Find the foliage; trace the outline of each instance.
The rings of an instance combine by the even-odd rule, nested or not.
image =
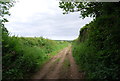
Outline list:
[[[118,30],[119,28],[120,23],[115,21],[117,21],[120,20],[120,19],[118,16],[117,19],[114,15],[111,15],[107,16],[103,16],[96,19],[89,24],[85,26],[85,27],[80,30],[82,31],[87,29],[85,28],[89,28],[88,31],[85,31],[89,34],[82,34],[83,32],[80,33],[79,38],[81,38],[74,42],[73,47],[73,56],[75,57],[76,61],[86,73],[86,78],[93,79],[107,79],[105,80],[114,79],[120,79],[119,77],[120,69],[119,61],[120,53],[120,34],[120,30]],[[86,35],[86,36],[85,40],[82,35]],[[81,39],[84,39],[82,42]]]
[[[107,3],[97,2],[96,3],[92,2],[62,2],[61,0],[59,7],[62,8],[65,14],[71,12],[75,12],[79,11],[82,18],[89,17],[94,17],[94,20],[90,23],[85,26],[80,30],[80,34],[77,40],[74,40],[73,47],[73,56],[75,57],[76,61],[82,68],[86,73],[86,78],[93,79],[107,79],[105,80],[114,79],[120,79],[119,74],[120,76],[120,64],[119,66],[120,58],[120,29],[119,31],[120,22],[119,24],[120,18],[120,8],[119,4],[120,2],[116,2],[112,3],[112,2]]]
[[[1,38],[4,37],[6,39],[8,36],[8,30],[5,28],[4,23],[9,21],[5,18],[5,15],[10,15],[9,10],[12,6],[13,6],[14,2],[15,1],[11,0],[8,2],[7,2],[3,0],[1,1],[0,2],[0,55],[1,57],[2,47],[2,41],[3,41],[5,40]],[[2,63],[2,59],[0,56],[0,66]],[[1,72],[0,74],[1,76]],[[0,70],[1,70],[1,69],[0,68]]]
[[[8,32],[4,25],[5,22],[9,22],[8,21],[5,17],[5,15],[10,15],[9,10],[12,6],[14,6],[15,1],[13,0],[9,0],[11,1],[6,2],[8,1],[0,1],[0,29],[2,30],[2,34],[6,34],[4,33],[8,34]]]
[[[51,55],[56,53],[61,49],[68,45],[68,43],[66,42],[57,42],[52,40],[41,38],[43,37],[37,38],[30,38],[32,37],[27,38],[23,37],[9,36],[9,33],[7,29],[5,28],[4,23],[9,21],[5,18],[5,15],[10,15],[9,10],[12,6],[14,6],[15,1],[14,0],[10,0],[10,2],[0,1],[0,36],[2,31],[2,40],[1,39],[0,41],[2,41],[2,68],[3,79],[19,79],[28,78],[30,75],[31,74],[37,71],[41,66],[43,64],[48,60],[50,59]]]
[[[59,3],[60,6],[59,7],[63,9],[65,15],[66,14],[70,12],[78,12],[79,11],[82,18],[88,17],[88,16],[92,17],[96,17],[95,18],[103,15],[107,15],[110,14],[108,15],[115,13],[117,13],[118,16],[120,12],[119,6],[119,2],[111,3],[113,2],[109,3],[97,2],[73,2],[75,1],[71,2],[67,2],[61,1]]]
[[[41,38],[43,37],[37,37],[33,38],[29,37],[19,37],[11,36],[13,37],[7,36],[9,37],[5,37],[3,42],[3,57],[2,55],[3,59],[2,58],[3,66],[3,79],[22,79],[27,78],[33,73],[37,71],[42,65],[43,64],[48,60],[50,59],[51,52],[52,54],[53,52],[54,51],[58,51],[68,45],[68,43],[66,42],[57,42],[52,40]]]

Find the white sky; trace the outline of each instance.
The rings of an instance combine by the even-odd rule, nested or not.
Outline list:
[[[59,1],[57,0],[18,0],[20,1],[16,3],[15,6],[10,9],[11,15],[12,16],[8,17],[9,22],[5,24],[7,28],[11,34],[12,35],[27,37],[38,37],[42,36],[42,37],[51,39],[56,40],[72,40],[77,38],[78,37],[80,28],[84,26],[84,25],[88,23],[93,19],[91,18],[85,18],[84,20],[80,18],[79,17],[79,13],[72,13],[64,15],[61,13],[63,13],[62,9],[59,8]]]

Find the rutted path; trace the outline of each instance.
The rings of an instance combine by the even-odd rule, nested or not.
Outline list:
[[[79,71],[78,68],[78,66],[76,64],[72,55],[71,48],[71,46],[65,48],[56,55],[47,63],[43,66],[41,70],[36,73],[32,78],[33,79],[83,79],[84,75],[84,73]]]

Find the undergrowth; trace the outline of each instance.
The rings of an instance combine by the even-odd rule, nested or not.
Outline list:
[[[51,56],[55,55],[56,53],[68,45],[68,43],[64,41],[55,41],[47,39],[45,39],[41,37],[34,37],[36,38],[28,37],[24,37],[8,36],[7,34],[3,33],[3,38],[2,40],[3,44],[2,49],[3,47],[2,62],[3,79],[23,79],[28,78],[34,73],[47,61],[51,58]]]
[[[78,38],[78,39],[73,42],[73,56],[74,56],[77,63],[84,72],[85,70],[86,75],[86,79],[92,80],[94,79],[99,80],[103,79],[109,81],[111,78],[111,80],[115,80],[120,79],[119,74],[120,76],[120,64],[119,66],[120,58],[120,32],[119,28],[120,24],[118,21],[120,20],[120,16],[116,17],[113,15],[105,15],[107,16],[102,16],[98,18],[97,18],[93,21],[85,26],[85,27],[81,29],[80,34]]]

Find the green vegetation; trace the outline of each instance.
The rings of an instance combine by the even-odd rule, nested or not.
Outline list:
[[[93,21],[88,25],[87,24],[85,28],[89,28],[88,30],[84,29],[81,29],[79,38],[77,39],[79,40],[74,41],[73,48],[73,56],[75,57],[76,61],[85,72],[86,72],[87,78],[92,79],[119,79],[120,65],[119,66],[120,49],[120,45],[119,41],[120,35],[119,30],[117,30],[119,26],[116,26],[120,24],[118,23],[116,23],[114,19],[113,21],[113,16],[108,16],[104,17],[101,17]],[[84,30],[85,31],[84,36],[82,36],[83,34],[82,30]],[[109,27],[110,23],[112,23],[111,28],[110,25]],[[103,20],[106,20],[106,22],[103,22]],[[118,20],[117,18],[116,20]],[[101,23],[103,24],[100,24]]]
[[[7,78],[10,79],[18,79],[27,78],[28,76],[29,75],[37,71],[41,66],[43,64],[48,60],[50,59],[51,55],[54,51],[58,51],[56,53],[61,49],[67,46],[68,44],[67,42],[55,41],[47,39],[45,39],[41,37],[32,38],[28,37],[27,38],[23,37],[17,37],[13,36],[11,37],[6,35],[6,36],[3,37],[3,54],[2,58],[3,62],[2,61],[3,65],[2,64],[3,68],[3,79]]]
[[[56,63],[57,64],[60,60],[62,58],[60,58],[56,59],[53,63],[53,65],[54,67]]]
[[[9,2],[3,1],[5,0],[2,1],[0,0],[0,56],[2,56],[2,34],[4,37],[6,33],[7,36],[8,32],[4,25],[5,22],[9,22],[8,21],[5,17],[5,15],[10,15],[9,11],[9,7],[10,9],[13,5],[14,1],[12,0]],[[2,79],[1,75],[2,75],[1,71],[2,73],[2,67],[0,67],[0,81]],[[2,66],[2,57],[0,57],[0,66]]]
[[[72,47],[73,55],[77,63],[80,67],[81,69],[85,71],[86,75],[85,79],[98,79],[96,80],[103,79],[107,80],[114,79],[120,79],[119,74],[120,76],[120,64],[119,66],[120,60],[120,29],[119,31],[120,22],[119,24],[120,18],[120,9],[119,2],[117,3],[109,3],[95,2],[97,3],[91,2],[85,2],[81,3],[77,2],[62,2],[61,0],[60,4],[60,8],[62,8],[65,12],[66,13],[80,11],[81,16],[82,18],[89,17],[94,17],[94,20],[90,23],[86,25],[80,30],[80,34],[78,38],[79,39],[74,40],[73,43]],[[37,37],[33,38],[29,37],[23,37],[9,36],[9,32],[7,30],[4,26],[4,23],[9,21],[5,18],[4,17],[5,15],[9,15],[9,8],[12,7],[14,2],[4,2],[0,1],[1,8],[0,11],[0,32],[2,29],[2,40],[0,38],[0,41],[2,41],[2,60],[3,65],[2,69],[3,73],[3,79],[20,79],[27,78],[39,69],[45,62],[49,60],[51,56],[55,55],[58,51],[67,46],[68,44],[67,42],[48,40],[50,39],[45,39],[41,37]],[[65,66],[65,67],[69,66],[69,62],[67,60],[64,62]]]
[[[67,70],[68,69],[70,65],[70,61],[68,59],[68,58],[64,60],[63,64],[63,68]]]
[[[55,41],[47,39],[45,39],[41,37],[33,37],[35,38],[29,37],[22,37],[10,36],[8,31],[5,27],[4,23],[9,21],[3,16],[7,15],[11,15],[9,13],[9,8],[11,8],[13,6],[14,2],[14,0],[9,1],[11,2],[0,1],[0,7],[1,5],[0,14],[0,36],[1,34],[0,38],[2,38],[2,40],[0,39],[1,42],[0,43],[2,42],[2,78],[5,79],[22,79],[27,78],[40,69],[40,67],[54,55],[62,49],[68,45],[68,42],[64,41]]]
[[[119,3],[97,3],[89,2],[91,3],[82,2],[84,3],[74,2],[60,2],[60,8],[62,8],[65,12],[66,13],[77,11],[80,11],[81,16],[84,18],[90,16],[94,17],[94,20],[88,24],[81,28],[79,37],[75,40],[74,39],[72,47],[73,51],[73,55],[77,63],[84,72],[85,70],[86,75],[85,79],[91,80],[95,79],[96,80],[104,79],[108,81],[109,80],[111,80],[120,79],[119,74],[120,76],[120,64],[119,66],[120,60],[120,26],[119,20],[120,22],[120,8]]]

